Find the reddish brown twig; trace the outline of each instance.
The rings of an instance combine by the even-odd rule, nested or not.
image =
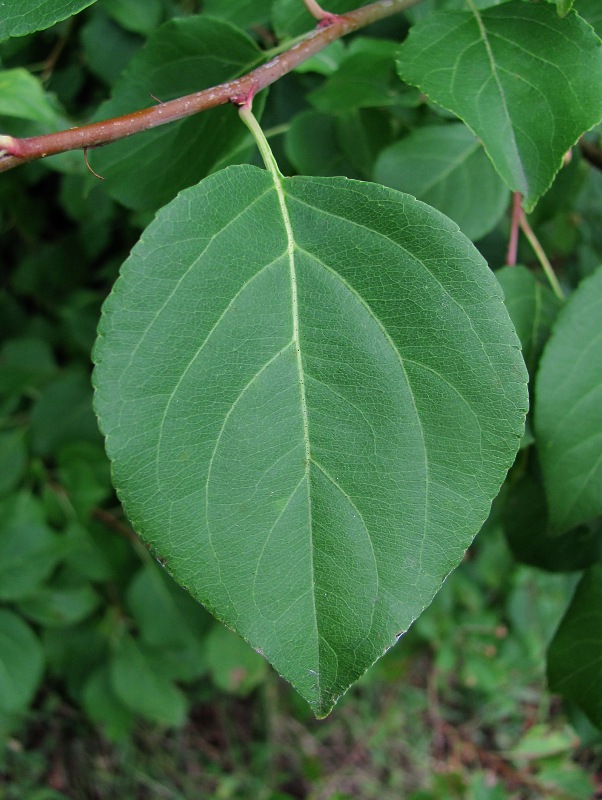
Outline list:
[[[246,98],[250,92],[256,93],[273,83],[334,41],[377,20],[383,19],[416,4],[422,0],[379,0],[333,20],[331,24],[313,31],[299,43],[240,78],[148,108],[143,109],[118,117],[42,136],[23,138],[0,135],[0,172],[6,171],[26,162],[69,151],[103,145],[229,102],[234,98]]]
[[[507,266],[515,266],[517,258],[518,238],[522,210],[521,206],[522,196],[520,192],[513,192],[511,220],[511,227],[506,262]]]

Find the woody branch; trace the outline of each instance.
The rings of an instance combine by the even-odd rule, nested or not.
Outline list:
[[[125,115],[41,136],[22,138],[0,135],[0,173],[26,162],[73,150],[98,147],[229,102],[243,104],[249,95],[253,95],[270,85],[334,41],[371,23],[400,12],[416,4],[422,0],[379,0],[341,16],[329,15],[319,23],[317,28],[300,42],[242,77],[201,91]]]

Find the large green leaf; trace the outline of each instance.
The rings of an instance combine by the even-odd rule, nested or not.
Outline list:
[[[563,19],[558,16],[553,6],[514,1],[485,10],[435,12],[417,24],[400,48],[398,66],[401,79],[417,86],[433,100],[459,116],[482,141],[495,167],[510,188],[524,194],[526,208],[530,210],[550,185],[561,165],[564,154],[584,132],[602,119],[602,48],[600,40],[586,23],[573,12]]]
[[[417,4],[412,6],[405,10],[405,16],[415,24],[418,21],[439,10],[466,10],[467,4],[467,0],[422,0]],[[507,2],[507,0],[472,0],[473,5],[479,9],[486,8]]]
[[[195,183],[226,158],[246,136],[245,129],[238,124],[234,107],[222,106],[174,123],[160,127],[114,143],[90,154],[90,161],[95,171],[107,180],[107,187],[111,195],[125,205],[138,210],[156,209],[173,198],[178,191]],[[143,50],[133,58],[114,91],[112,98],[99,108],[98,119],[116,116],[154,104],[153,96],[162,102],[236,78],[261,62],[261,55],[255,43],[243,33],[228,23],[204,17],[190,17],[170,21],[156,31]]]
[[[91,5],[96,0],[6,0],[1,4],[0,25],[0,41],[12,36],[21,36],[47,28]]]
[[[600,664],[602,660],[602,563],[587,570],[581,580],[570,605],[549,648],[548,657],[548,678],[551,690],[560,693],[581,708],[596,726],[602,729],[602,685],[600,681]]]
[[[504,212],[508,202],[508,191],[488,160],[480,143],[468,129],[462,124],[418,128],[409,135],[382,151],[376,163],[374,175],[376,181],[411,194],[440,210],[454,220],[468,237],[474,240],[481,238],[495,226]],[[475,189],[478,185],[478,202],[475,202]]]
[[[396,641],[429,602],[480,527],[516,453],[527,404],[526,372],[497,282],[476,250],[448,219],[413,198],[380,186],[338,178],[282,178],[251,166],[237,166],[212,175],[162,209],[135,248],[105,306],[95,353],[96,406],[113,464],[115,485],[135,528],[161,556],[174,577],[213,612],[257,648],[308,701],[318,715],[326,715],[343,692]]]
[[[535,389],[535,428],[552,526],[561,531],[602,515],[602,325],[602,266],[591,276],[582,282],[559,315],[552,336],[543,353]]]

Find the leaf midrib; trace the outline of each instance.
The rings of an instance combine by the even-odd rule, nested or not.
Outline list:
[[[496,62],[489,40],[488,33],[484,24],[480,13],[472,0],[467,0],[468,4],[478,26],[481,39],[485,48],[490,65],[493,78],[497,86],[504,113],[512,133],[511,138],[511,144],[516,156],[517,162],[525,189],[524,194],[528,194],[528,181],[523,166],[511,116],[506,101],[505,92],[498,74]]]
[[[318,689],[318,696],[322,694],[320,679],[320,639],[316,603],[312,508],[309,474],[311,460],[308,413],[300,343],[299,324],[298,289],[295,265],[295,253],[296,245],[282,181],[282,176],[272,155],[272,159],[266,159],[266,165],[272,177],[277,195],[286,235],[291,285],[291,295],[293,330],[293,341],[295,349],[299,380],[302,419],[305,444],[305,472],[307,493],[310,570],[310,576],[312,607],[316,633],[317,659],[316,681]]]

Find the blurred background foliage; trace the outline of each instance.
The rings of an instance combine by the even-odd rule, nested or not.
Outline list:
[[[135,183],[149,166],[143,151],[137,153],[138,166],[111,156],[111,148],[91,154],[91,164],[107,181],[93,177],[79,151],[25,166],[0,177],[2,248],[0,332],[0,796],[8,800],[56,800],[60,798],[253,798],[257,800],[377,798],[501,800],[508,798],[586,798],[602,790],[600,735],[582,713],[547,694],[545,683],[546,649],[574,591],[578,570],[600,559],[600,529],[589,526],[577,551],[572,537],[561,556],[553,556],[538,536],[545,513],[528,433],[514,470],[482,533],[432,604],[401,642],[354,687],[329,719],[317,723],[303,703],[244,642],[216,622],[172,580],[138,540],[121,512],[91,405],[90,358],[101,305],[132,245],[161,203],[220,164],[258,159],[232,109],[222,109],[223,122],[235,130],[218,159],[200,164],[193,175],[168,163],[178,146],[203,148],[203,128],[188,127],[162,151],[163,175],[156,198]],[[416,194],[455,218],[496,270],[504,266],[508,232],[508,193],[466,128],[395,78],[392,56],[412,17],[399,15],[332,46],[270,89],[262,120],[283,172],[373,179]],[[0,130],[15,135],[33,135],[82,123],[131,101],[134,78],[147,77],[143,60],[124,70],[163,23],[200,13],[246,29],[229,33],[239,42],[243,72],[281,39],[310,28],[313,23],[283,0],[257,2],[206,0],[100,0],[83,12],[47,30],[0,44]],[[566,287],[590,273],[602,260],[602,176],[576,150],[530,221]],[[533,372],[559,306],[535,269],[499,272]],[[520,262],[537,265],[528,244],[521,240]],[[442,135],[448,143],[455,170],[442,161]],[[600,146],[600,132],[587,135],[592,148]],[[332,2],[332,10],[344,10],[358,3]],[[597,25],[595,4],[582,3]],[[537,298],[537,326],[528,302]]]

